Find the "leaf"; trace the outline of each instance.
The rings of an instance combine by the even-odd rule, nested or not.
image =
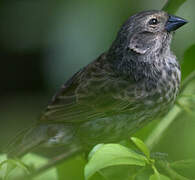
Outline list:
[[[5,164],[7,169],[3,176],[4,178],[13,179],[23,179],[24,176],[25,178],[28,173],[29,175],[30,169],[32,172],[32,169],[39,168],[44,165],[48,162],[48,159],[44,158],[40,156],[29,153],[22,158],[22,161],[17,159],[9,159],[2,162],[1,165]],[[53,180],[57,179],[57,174],[55,169],[53,167],[42,174],[37,177],[36,176],[36,180]]]
[[[48,163],[48,159],[44,157],[31,153],[28,153],[28,154],[23,157],[22,156],[22,161],[26,163],[24,164],[30,165],[28,166],[33,165],[34,170],[35,168],[39,168],[47,163]]]
[[[7,167],[5,166],[3,166],[2,161],[3,163],[6,159],[7,161],[7,158],[5,154],[1,154],[0,157],[0,179],[4,179],[6,173]]]
[[[85,178],[88,179],[94,174],[98,171],[102,169],[110,166],[123,165],[130,165],[145,166],[146,162],[146,158],[144,156],[137,153],[121,145],[117,144],[104,144],[106,145],[102,145],[93,155],[85,167]]]
[[[6,154],[0,154],[0,163],[6,160],[7,159]]]
[[[150,152],[148,148],[144,143],[144,142],[139,139],[135,137],[132,137],[131,139],[141,151],[145,154],[148,159],[150,159]]]
[[[26,165],[21,161],[18,159],[9,159],[2,161],[0,164],[0,170],[4,164],[5,166],[6,164],[6,172],[5,170],[3,177],[4,175],[4,179],[8,179],[7,178],[13,170],[17,167],[21,169],[24,173],[29,174],[30,174],[30,170],[27,165]]]
[[[166,176],[162,175],[163,174],[159,174],[153,173],[155,174],[151,175],[149,180],[172,180]]]
[[[130,165],[132,166],[124,165],[120,165],[118,166],[112,166],[108,168],[103,169],[100,171],[104,176],[107,180],[130,180],[135,179],[135,177],[138,171],[139,171],[146,166],[142,166]]]
[[[29,175],[30,172],[28,166],[23,163],[23,162],[18,159],[10,159],[6,160],[2,162],[1,162],[0,166],[1,168],[4,164],[8,164],[9,166],[9,164],[13,165],[11,169],[13,169],[13,167],[18,167],[24,170],[24,172],[28,173]]]
[[[22,160],[23,162],[33,169],[33,170],[38,169],[48,163],[48,159],[44,157],[31,153],[29,153],[23,157]],[[56,180],[58,179],[56,169],[57,168],[53,167],[49,169],[40,175],[35,178],[37,180]]]
[[[131,180],[149,180],[150,175],[154,172],[153,171],[151,167],[152,166],[148,166],[146,165],[145,167],[141,167],[138,171],[137,169],[137,172],[133,173],[135,174]]]
[[[155,173],[156,174],[151,175],[149,180],[160,180],[160,176],[159,175]]]
[[[191,73],[195,70],[195,63],[194,59],[195,55],[195,44],[194,44],[185,51],[183,60],[181,64],[182,77],[182,81],[183,80]]]
[[[90,159],[98,149],[104,145],[105,144],[99,144],[95,146],[90,152],[88,156],[89,161]]]
[[[15,164],[9,163],[7,161],[6,166],[6,170],[4,175],[4,179],[6,179],[11,175],[9,174],[13,172],[13,169],[14,171],[17,166]],[[24,169],[20,168],[21,171],[22,169],[22,173],[24,173]],[[26,172],[25,171],[25,173],[26,173]],[[28,174],[29,174],[29,173],[28,172]]]
[[[169,180],[171,179],[159,173],[155,166],[153,164],[152,169],[154,170],[154,174],[150,176],[150,179],[148,180]]]
[[[160,174],[154,165],[153,163],[152,168],[154,172],[154,174],[150,176],[150,179],[148,180],[170,180],[170,178],[168,178],[168,177],[161,174]]]

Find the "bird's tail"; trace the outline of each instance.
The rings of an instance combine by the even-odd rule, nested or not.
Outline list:
[[[34,136],[35,127],[34,127],[30,129],[26,129],[18,133],[7,145],[3,150],[4,154],[5,152],[9,158],[16,157],[20,157],[24,155],[26,153],[32,149],[33,149],[40,144],[45,140],[45,137],[43,136]]]
[[[69,143],[72,139],[72,135],[73,133],[71,128],[67,126],[63,125],[59,125],[51,124],[49,125],[39,125],[35,126],[30,129],[26,129],[22,131],[7,145],[3,151],[5,153],[6,153],[9,158],[17,157],[21,157],[22,156],[28,152],[34,150],[36,147],[41,146],[50,146]]]

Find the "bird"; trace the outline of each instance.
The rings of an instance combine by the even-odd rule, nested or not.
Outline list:
[[[53,97],[39,119],[33,126],[22,131],[8,145],[6,151],[9,157],[20,157],[27,153],[32,151],[37,148],[42,147],[49,148],[54,147],[58,148],[62,147],[64,152],[74,149],[74,153],[81,152],[87,152],[94,146],[100,143],[112,143],[119,142],[128,138],[134,133],[156,118],[164,116],[170,109],[173,105],[179,92],[181,75],[179,62],[171,50],[171,44],[173,32],[188,22],[187,20],[167,13],[161,10],[147,10],[135,14],[127,19],[120,29],[110,48],[96,59],[81,69],[70,78]],[[69,156],[73,155],[70,152]]]

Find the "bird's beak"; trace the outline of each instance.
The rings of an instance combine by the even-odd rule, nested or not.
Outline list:
[[[182,18],[175,16],[171,15],[170,14],[167,22],[165,26],[165,29],[169,32],[173,31],[177,29],[187,23],[188,21]]]

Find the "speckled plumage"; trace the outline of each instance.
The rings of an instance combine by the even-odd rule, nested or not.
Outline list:
[[[99,143],[112,142],[117,142],[126,138],[152,120],[165,114],[174,103],[179,90],[180,82],[180,67],[175,57],[170,50],[170,44],[172,36],[165,28],[166,23],[169,17],[168,14],[162,11],[146,11],[137,14],[129,18],[127,22],[123,25],[111,47],[107,52],[78,72],[68,81],[63,86],[60,91],[56,94],[38,122],[33,128],[22,135],[19,145],[20,152],[15,153],[11,152],[10,154],[15,155],[22,154],[38,144],[42,144],[49,146],[60,144],[64,145],[65,149],[70,147],[72,144],[80,146],[85,150]],[[159,26],[148,25],[148,21],[155,16],[159,21]]]

